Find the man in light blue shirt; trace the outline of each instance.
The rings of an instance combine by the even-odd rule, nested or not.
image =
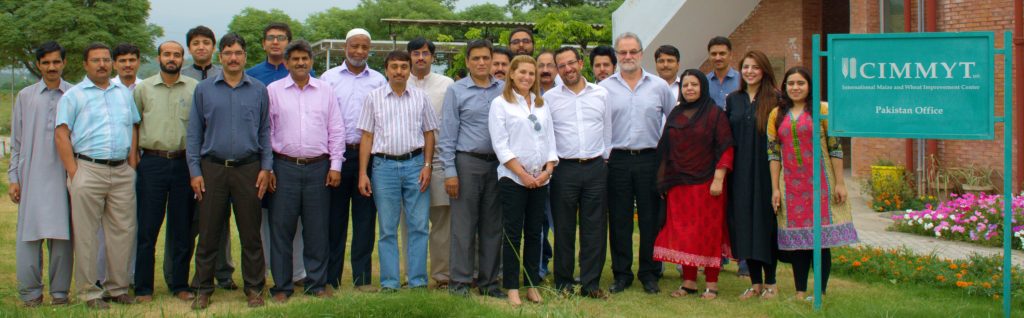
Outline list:
[[[101,297],[106,291],[116,303],[131,304],[135,301],[129,295],[128,259],[134,246],[136,231],[135,167],[138,160],[138,153],[133,146],[137,134],[133,133],[133,126],[141,120],[130,90],[124,86],[110,81],[110,72],[112,68],[111,49],[103,44],[95,43],[85,49],[83,65],[88,75],[83,81],[70,89],[62,96],[57,109],[55,135],[55,143],[62,162],[68,173],[68,187],[71,199],[73,240],[75,255],[75,279],[80,298],[89,308],[106,309],[110,307]],[[102,287],[96,285],[98,273],[96,268],[98,245],[97,228],[105,227],[106,251],[111,266]]]
[[[708,44],[709,60],[713,66],[713,70],[706,74],[709,81],[709,92],[716,105],[724,110],[726,107],[726,96],[739,88],[741,78],[739,72],[730,66],[731,48],[732,50],[731,41],[727,38],[718,36],[711,39]]]
[[[652,260],[655,237],[660,229],[657,225],[660,200],[655,187],[655,181],[659,160],[656,149],[662,130],[664,119],[676,103],[673,93],[663,79],[642,69],[639,62],[642,58],[642,45],[638,35],[628,32],[616,37],[615,49],[620,71],[598,84],[608,90],[607,105],[612,117],[611,153],[608,162],[608,179],[609,237],[614,281],[609,291],[613,293],[622,292],[633,283],[633,213],[635,204],[640,235],[639,264],[637,275],[647,293],[659,293],[658,282],[661,270],[661,263]]]

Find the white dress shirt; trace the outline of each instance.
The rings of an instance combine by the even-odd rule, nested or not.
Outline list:
[[[608,108],[612,113],[613,122],[612,147],[616,149],[637,150],[655,148],[658,144],[666,117],[677,103],[669,87],[664,80],[645,71],[634,89],[630,89],[620,73],[614,74],[599,84],[608,90]]]
[[[558,155],[555,148],[555,140],[551,115],[547,106],[537,107],[535,103],[529,106],[523,96],[515,93],[516,103],[509,103],[501,94],[493,100],[489,112],[488,124],[492,143],[496,155],[501,163],[497,169],[498,179],[505,177],[509,178],[518,184],[523,186],[522,182],[512,170],[505,167],[505,163],[513,159],[517,159],[518,163],[523,166],[526,172],[536,176],[542,172],[546,162],[558,162]],[[531,114],[536,117],[536,122],[529,119]],[[529,98],[533,101],[536,95],[531,93]],[[540,130],[536,129],[536,124],[540,124]]]
[[[578,95],[565,85],[555,87],[544,94],[545,105],[549,106],[553,122],[557,153],[559,158],[573,159],[588,159],[600,156],[607,160],[611,150],[611,138],[612,134],[611,113],[608,109],[606,103],[608,92],[605,88],[592,83],[586,83],[585,87]]]

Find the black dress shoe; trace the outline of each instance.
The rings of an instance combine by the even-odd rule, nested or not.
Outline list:
[[[649,281],[643,282],[644,291],[649,294],[656,294],[660,292],[660,289],[656,280],[652,280],[654,281]]]
[[[609,289],[609,292],[614,293],[619,293],[629,288],[631,284],[631,282],[623,280],[616,280]]]
[[[487,290],[481,290],[481,295],[492,297],[500,299],[506,299],[508,298],[507,294],[497,287],[494,287]]]
[[[456,282],[452,282],[454,283],[449,284],[448,290],[451,295],[465,297],[469,297],[469,286],[466,284]]]

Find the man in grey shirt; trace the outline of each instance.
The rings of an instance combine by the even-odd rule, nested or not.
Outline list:
[[[501,244],[502,215],[497,199],[497,167],[499,163],[492,147],[488,126],[488,115],[492,100],[501,94],[503,83],[490,75],[492,43],[485,40],[478,40],[468,43],[466,51],[466,61],[470,76],[457,81],[448,88],[442,107],[442,119],[440,145],[440,158],[445,168],[445,188],[450,198],[451,212],[450,293],[466,297],[473,282],[474,260],[478,260],[479,271],[476,283],[482,295],[500,298],[506,297],[497,284],[497,277]]]

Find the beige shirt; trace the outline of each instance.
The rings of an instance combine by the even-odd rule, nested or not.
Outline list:
[[[185,150],[186,138],[186,130],[193,101],[193,93],[199,81],[187,76],[179,76],[178,80],[171,86],[165,85],[159,73],[144,80],[137,85],[133,93],[135,102],[142,119],[140,123],[139,134],[139,148],[167,151]]]

